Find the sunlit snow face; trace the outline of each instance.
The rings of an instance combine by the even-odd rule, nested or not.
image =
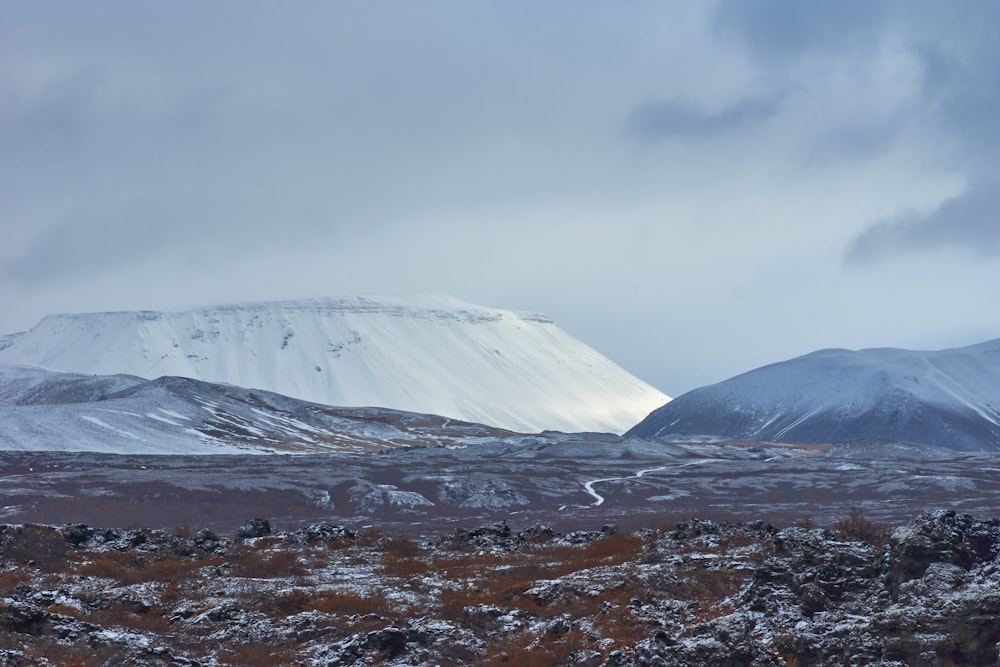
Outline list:
[[[544,316],[479,307],[447,297],[426,296],[407,299],[377,297],[257,303],[172,312],[118,312],[46,317],[34,330],[13,339],[0,352],[0,362],[30,364],[54,370],[90,374],[127,374],[143,378],[180,377],[264,390],[325,405],[381,407],[436,415],[523,432],[550,430],[622,433],[669,398],[566,333]],[[121,435],[133,432],[89,414],[82,418]],[[243,431],[262,437],[259,424],[244,424]],[[211,403],[202,406],[206,411],[219,408]]]

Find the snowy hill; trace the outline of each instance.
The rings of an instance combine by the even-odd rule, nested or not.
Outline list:
[[[126,454],[220,454],[253,453],[367,452],[406,446],[460,446],[518,438],[507,431],[445,418],[377,408],[337,408],[310,403],[270,393],[176,377],[164,377],[151,381],[131,376],[82,376],[0,364],[0,451],[90,451]]]
[[[448,297],[424,296],[404,299],[360,297],[220,306],[177,312],[123,312],[48,316],[30,331],[0,338],[0,363],[23,364],[63,372],[104,375],[127,374],[149,379],[176,376],[261,389],[325,405],[374,406],[441,415],[523,432],[545,430],[622,432],[669,398],[566,333],[546,317],[475,306]]]
[[[798,358],[766,366],[722,382],[686,393],[655,411],[628,433],[634,436],[663,437],[685,434],[711,434],[759,441],[825,443],[882,438],[969,451],[1000,450],[1000,339],[967,347],[933,352],[922,352],[897,349],[822,350]]]

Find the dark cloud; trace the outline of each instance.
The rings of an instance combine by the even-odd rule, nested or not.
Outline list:
[[[1000,125],[995,121],[1000,115],[1000,47],[992,39],[976,39],[983,23],[1000,19],[1000,15],[994,7],[977,5],[982,11],[958,13],[952,16],[927,16],[919,37],[909,42],[908,53],[920,67],[921,83],[919,94],[899,119],[916,123],[935,143],[934,162],[960,174],[969,185],[963,194],[943,201],[930,212],[908,213],[874,223],[852,240],[845,250],[844,258],[847,265],[866,265],[903,255],[932,253],[945,248],[961,248],[983,257],[1000,256],[1000,165],[996,157],[1000,152]]]
[[[14,91],[4,90],[6,102],[0,103],[0,113],[3,117],[4,141],[9,150],[32,148],[37,151],[63,152],[75,148],[88,132],[88,128],[100,120],[102,115],[101,90],[106,80],[105,75],[98,66],[82,68],[66,76],[54,77],[33,94],[19,99]]]
[[[778,113],[781,101],[779,97],[764,99],[744,100],[716,110],[710,110],[687,101],[651,102],[641,105],[633,110],[628,120],[628,130],[630,134],[646,141],[677,137],[693,139],[708,138],[752,128],[766,122]]]
[[[977,63],[976,67],[961,70],[961,75],[952,80],[949,87],[940,95],[936,108],[944,129],[957,140],[957,144],[961,152],[959,159],[969,167],[978,170],[997,171],[996,151],[1000,148],[1000,123],[996,122],[1000,114],[1000,50],[990,56],[994,59],[989,68]]]
[[[839,0],[835,2],[803,2],[796,0],[743,0],[736,2],[721,2],[715,15],[715,26],[725,35],[734,37],[750,49],[755,55],[770,59],[785,59],[816,50],[837,51],[879,37],[883,23],[892,15],[893,1]]]
[[[952,82],[959,78],[961,67],[954,55],[945,50],[942,44],[934,42],[919,42],[912,45],[910,51],[920,64],[922,80],[922,100],[928,103],[932,103],[940,97],[946,95],[952,87]]]
[[[1000,123],[1000,47],[984,27],[1000,20],[1000,6],[967,1],[946,7],[937,3],[853,0],[838,2],[803,3],[792,0],[751,0],[719,4],[712,21],[718,33],[735,39],[761,71],[773,72],[772,84],[783,88],[822,90],[824,73],[839,84],[883,80],[893,92],[882,95],[878,87],[860,88],[859,112],[844,111],[818,115],[813,121],[811,135],[801,146],[811,170],[840,163],[858,165],[893,152],[901,145],[925,145],[919,156],[929,168],[952,172],[971,185],[963,195],[941,203],[931,212],[907,213],[871,224],[847,245],[843,258],[849,267],[878,262],[901,254],[926,253],[945,247],[962,247],[988,256],[1000,252],[1000,226],[994,213],[1000,210],[995,184],[1000,184]],[[817,79],[809,82],[801,78],[806,72]]]
[[[28,244],[22,253],[3,267],[0,277],[5,282],[26,287],[33,285],[61,284],[84,276],[91,278],[106,271],[130,265],[140,266],[165,252],[177,252],[178,248],[190,243],[199,225],[180,221],[175,216],[176,204],[150,198],[126,202],[113,212],[102,206],[100,211],[77,211],[40,231]]]
[[[981,254],[994,254],[1000,251],[1000,190],[993,184],[974,188],[957,197],[948,200],[929,213],[910,213],[872,225],[853,240],[846,250],[845,259],[848,264],[863,265],[902,255],[957,247]]]
[[[884,118],[866,118],[843,122],[818,135],[812,143],[804,149],[806,165],[834,165],[839,163],[856,165],[884,155],[892,149],[894,142],[898,137],[905,121],[904,114],[891,114]]]

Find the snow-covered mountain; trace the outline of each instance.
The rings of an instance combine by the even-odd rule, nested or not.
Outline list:
[[[152,381],[132,376],[87,376],[47,371],[35,368],[0,364],[0,451],[91,451],[124,454],[223,454],[250,453],[370,452],[407,446],[465,446],[487,441],[493,443],[517,437],[507,431],[432,415],[423,415],[379,408],[337,408],[310,403],[272,393],[175,377],[162,377]]]
[[[374,406],[441,415],[523,432],[545,430],[622,432],[669,398],[558,328],[549,318],[471,305],[450,297],[424,296],[407,298],[365,297],[243,304],[174,312],[120,312],[47,316],[30,331],[0,337],[0,362],[89,375],[128,374],[148,379],[176,376],[261,389],[316,403],[343,406]]]
[[[1000,450],[1000,339],[967,347],[930,352],[897,349],[823,350],[751,371],[725,381],[688,392],[655,411],[628,432],[632,435],[660,438],[685,434],[709,434],[760,441],[818,443],[881,439],[919,443],[967,451]]]

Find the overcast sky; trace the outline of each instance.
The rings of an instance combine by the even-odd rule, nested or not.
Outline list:
[[[33,2],[0,0],[0,332],[24,331],[49,312],[178,308],[241,301],[351,294],[440,292],[485,305],[547,313],[569,332],[671,395],[818,348],[891,346],[927,349],[964,345],[1000,336],[1000,4],[982,1],[692,2],[407,2]]]

